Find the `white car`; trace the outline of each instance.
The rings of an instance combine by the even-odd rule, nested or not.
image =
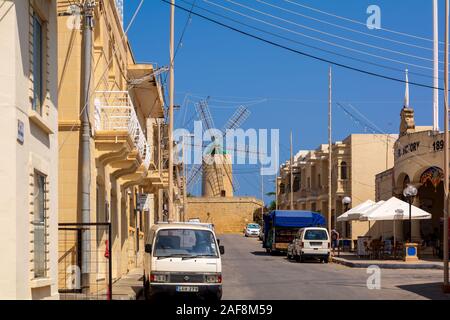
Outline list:
[[[195,296],[201,296],[208,299],[220,300],[222,296],[222,273],[221,254],[224,254],[224,247],[219,245],[214,232],[207,226],[190,223],[167,223],[154,225],[151,229],[145,241],[144,272],[144,290],[146,297],[151,297],[156,295],[165,294],[175,295],[184,294]]]
[[[250,223],[249,225],[248,223],[244,231],[245,238],[246,237],[259,237],[261,229],[261,228],[258,224],[254,223]]]
[[[315,258],[320,260],[324,262],[324,263],[328,263],[330,254],[330,239],[327,228],[311,227],[307,227],[299,230],[294,239],[292,243],[291,251],[291,255],[298,261],[302,262],[308,258]]]

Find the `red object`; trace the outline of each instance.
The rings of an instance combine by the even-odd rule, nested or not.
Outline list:
[[[105,247],[106,245],[105,250],[104,257],[108,259],[109,259],[110,255],[109,248],[109,242],[107,239],[105,242]]]

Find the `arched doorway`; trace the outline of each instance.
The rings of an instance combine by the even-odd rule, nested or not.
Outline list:
[[[444,190],[443,179],[444,177],[442,169],[438,167],[430,167],[421,174],[419,181],[421,185],[418,189],[418,193],[419,207],[424,210],[432,214],[432,219],[428,220],[422,220],[420,223],[420,228],[421,238],[426,241],[429,246],[435,237],[441,238],[441,218],[443,217],[444,197]]]

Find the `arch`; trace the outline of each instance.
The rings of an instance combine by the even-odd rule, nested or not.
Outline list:
[[[419,180],[422,185],[426,186],[430,184],[436,189],[440,183],[440,182],[444,180],[444,174],[442,169],[436,166],[432,166],[434,167],[430,167],[424,171],[422,173]]]

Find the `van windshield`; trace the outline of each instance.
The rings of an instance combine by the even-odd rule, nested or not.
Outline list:
[[[185,258],[194,257],[219,257],[214,235],[211,231],[190,229],[167,229],[165,230],[160,230],[157,235],[155,243],[154,256],[157,257],[181,257]]]
[[[328,240],[327,232],[324,230],[307,230],[305,233],[304,239],[307,240]]]

